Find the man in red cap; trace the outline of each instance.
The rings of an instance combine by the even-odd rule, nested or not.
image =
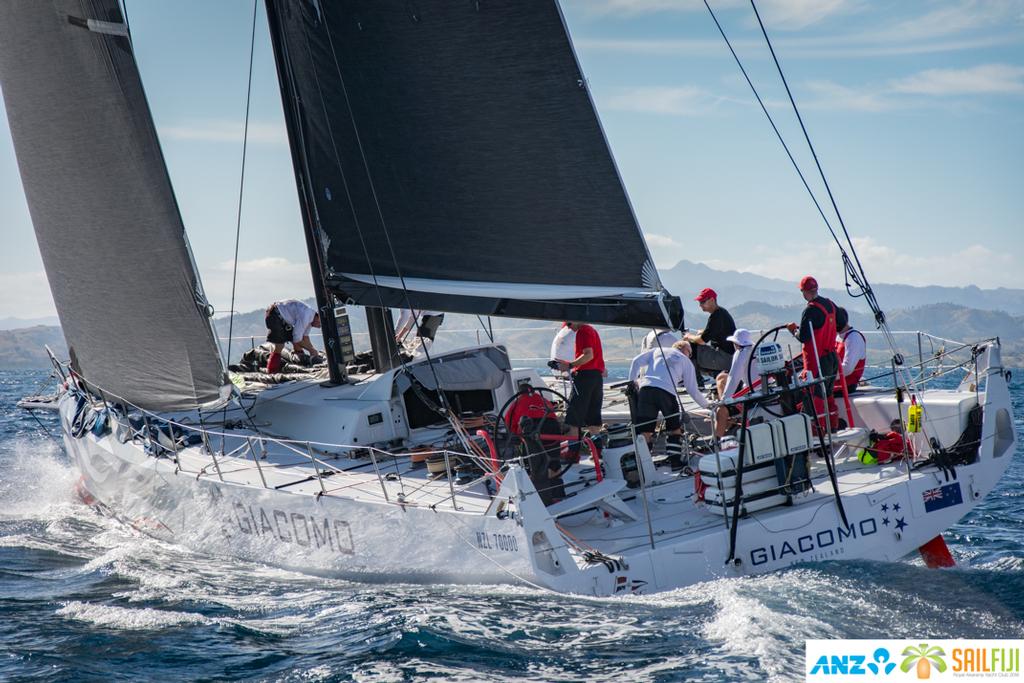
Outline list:
[[[697,370],[698,381],[703,389],[703,373],[707,373],[714,377],[720,372],[729,370],[734,350],[733,343],[728,339],[736,330],[735,322],[729,312],[717,304],[717,294],[712,288],[704,288],[695,298],[703,312],[709,315],[706,327],[696,333],[686,333],[683,340],[690,342],[693,347],[692,360]]]
[[[807,304],[803,312],[799,326],[791,322],[787,326],[803,345],[803,366],[805,371],[813,375],[814,379],[821,378],[827,380],[823,391],[820,384],[814,388],[815,405],[804,405],[804,412],[812,416],[823,412],[825,397],[828,402],[829,421],[833,428],[837,425],[838,414],[833,396],[833,388],[839,366],[838,356],[836,352],[837,340],[837,328],[836,321],[837,307],[831,300],[818,295],[818,282],[811,276],[804,276],[798,285]]]

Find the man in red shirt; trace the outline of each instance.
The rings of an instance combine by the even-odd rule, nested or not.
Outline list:
[[[575,332],[575,358],[571,361],[558,361],[559,369],[572,372],[572,387],[566,412],[565,421],[570,428],[569,434],[572,438],[569,447],[570,456],[574,461],[579,459],[581,429],[585,427],[590,434],[595,435],[601,432],[602,426],[601,410],[603,401],[603,378],[606,370],[604,362],[600,337],[592,326],[577,322],[568,322],[569,327]]]

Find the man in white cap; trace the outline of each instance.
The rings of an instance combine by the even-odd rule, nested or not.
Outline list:
[[[724,401],[732,398],[741,387],[752,387],[754,382],[758,379],[760,373],[757,358],[752,356],[754,348],[754,343],[751,332],[744,328],[737,328],[734,333],[727,338],[735,346],[729,371],[720,373],[716,379],[720,398]],[[728,406],[723,405],[718,408],[715,430],[716,436],[721,437],[727,432],[730,411]]]
[[[656,328],[649,331],[642,341],[640,351],[641,353],[652,349],[663,348],[670,348],[675,342],[680,341],[680,337],[678,333],[668,328]]]

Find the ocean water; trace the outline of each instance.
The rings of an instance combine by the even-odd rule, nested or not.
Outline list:
[[[960,566],[954,570],[928,571],[916,557],[892,564],[866,562],[813,564],[758,578],[716,581],[657,595],[609,599],[578,598],[512,586],[365,585],[304,575],[254,563],[203,555],[146,537],[79,504],[72,492],[77,476],[62,449],[15,401],[47,378],[43,372],[0,372],[0,680],[187,680],[384,681],[399,680],[722,681],[801,680],[805,638],[1024,637],[1024,465],[1018,451],[1000,487],[946,536]],[[1024,409],[1024,372],[1012,386],[1019,433]],[[44,427],[56,434],[55,420],[43,416]]]

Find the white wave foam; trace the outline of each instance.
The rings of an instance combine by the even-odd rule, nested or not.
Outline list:
[[[10,519],[50,520],[74,514],[73,508],[77,507],[73,491],[78,475],[61,448],[51,441],[43,439],[18,438],[3,447],[7,452],[3,459],[4,475],[0,480],[0,500],[4,500],[4,507],[0,517]]]
[[[805,611],[794,608],[794,600],[800,599],[786,593],[824,590],[819,578],[816,582],[812,572],[795,571],[748,579],[724,579],[703,584],[704,591],[712,596],[718,608],[716,615],[704,628],[705,638],[722,643],[727,655],[756,658],[769,680],[788,680],[803,667],[803,649],[798,645],[808,639],[836,637],[835,629]]]
[[[56,611],[57,615],[73,620],[85,622],[100,627],[127,630],[154,630],[185,625],[206,625],[218,622],[202,615],[184,612],[146,608],[129,608],[109,605],[70,601]]]

